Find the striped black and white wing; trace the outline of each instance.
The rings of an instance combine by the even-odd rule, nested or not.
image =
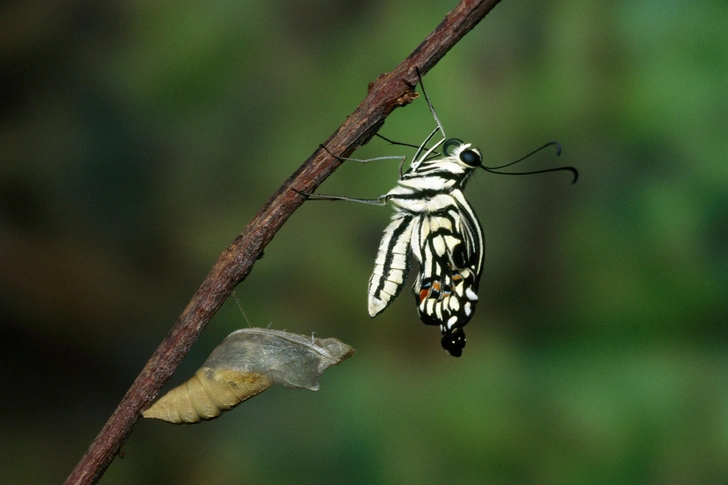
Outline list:
[[[443,334],[442,345],[452,356],[460,356],[465,345],[465,336],[463,328],[472,317],[478,299],[477,292],[484,256],[484,240],[481,226],[475,214],[460,190],[455,189],[449,194],[452,198],[451,203],[436,211],[431,211],[421,216],[421,221],[412,237],[412,251],[420,266],[420,271],[413,288],[420,317],[423,322],[430,325],[439,325]]]
[[[408,275],[410,267],[411,250],[410,241],[418,218],[414,215],[401,212],[396,212],[384,233],[375,262],[374,270],[369,282],[368,295],[368,311],[372,318],[383,311],[399,294]]]

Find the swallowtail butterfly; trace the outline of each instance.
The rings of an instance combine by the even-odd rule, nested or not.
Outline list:
[[[392,204],[395,212],[381,239],[368,289],[368,310],[371,317],[378,315],[398,296],[407,278],[412,257],[418,262],[419,270],[413,289],[419,315],[424,324],[440,326],[442,334],[441,344],[452,356],[460,357],[466,342],[464,328],[473,316],[478,300],[478,287],[484,260],[484,239],[482,227],[475,213],[463,194],[463,189],[475,169],[480,168],[490,172],[505,174],[514,173],[494,171],[512,165],[548,146],[555,145],[560,152],[560,146],[554,142],[545,145],[517,161],[498,167],[488,167],[482,164],[482,155],[478,148],[457,138],[448,139],[419,77],[419,83],[437,126],[420,146],[397,143],[382,137],[391,143],[416,147],[416,152],[408,169],[400,175],[397,186],[376,199],[361,199],[339,196],[303,194],[313,199],[354,201],[378,205]],[[540,173],[561,170],[572,171],[575,183],[578,173],[573,166],[522,173]],[[389,158],[398,158],[403,161],[403,157],[381,157],[369,160],[343,159],[364,162]],[[439,132],[441,136],[432,146],[427,146]]]

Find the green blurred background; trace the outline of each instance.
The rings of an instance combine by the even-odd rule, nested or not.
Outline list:
[[[565,147],[560,159],[545,151],[519,166],[525,171],[567,164],[579,167],[582,179],[572,187],[567,173],[512,178],[478,172],[465,191],[485,226],[487,251],[477,314],[467,328],[468,344],[460,360],[440,349],[438,329],[420,323],[408,289],[374,321],[366,313],[366,288],[378,242],[392,209],[341,203],[306,203],[283,227],[237,292],[251,325],[340,338],[358,349],[354,358],[324,375],[319,393],[274,388],[213,422],[184,427],[141,421],[102,480],[103,484],[341,484],[505,484],[518,483],[667,484],[728,482],[728,305],[728,168],[728,5],[724,0],[603,2],[505,0],[424,78],[447,133],[479,145],[489,165],[504,164],[555,138]],[[60,483],[71,471],[219,255],[283,181],[344,121],[365,95],[368,82],[397,65],[440,22],[456,1],[160,2],[34,2],[2,2],[0,36],[0,350],[1,376],[0,475],[6,484]],[[323,193],[375,198],[396,183],[397,161],[362,165],[348,162],[319,189]],[[224,336],[248,323],[232,300],[225,304],[166,388],[186,380]],[[417,144],[434,124],[421,98],[390,117],[380,133]],[[355,156],[413,154],[375,139]]]

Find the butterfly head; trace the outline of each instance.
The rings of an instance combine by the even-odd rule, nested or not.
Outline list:
[[[470,143],[466,143],[459,139],[455,138],[452,138],[445,141],[443,147],[443,151],[445,156],[449,157],[465,168],[473,169],[482,166],[482,155],[478,148],[472,147]]]

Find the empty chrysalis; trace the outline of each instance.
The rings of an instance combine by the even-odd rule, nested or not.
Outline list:
[[[234,332],[227,337],[213,351],[203,365],[190,380],[167,393],[141,414],[146,418],[153,418],[177,424],[190,423],[213,419],[244,401],[262,392],[274,383],[291,388],[305,388],[314,391],[318,390],[320,376],[330,366],[339,364],[353,355],[356,350],[335,338],[320,339],[277,330],[258,328],[246,328]]]

